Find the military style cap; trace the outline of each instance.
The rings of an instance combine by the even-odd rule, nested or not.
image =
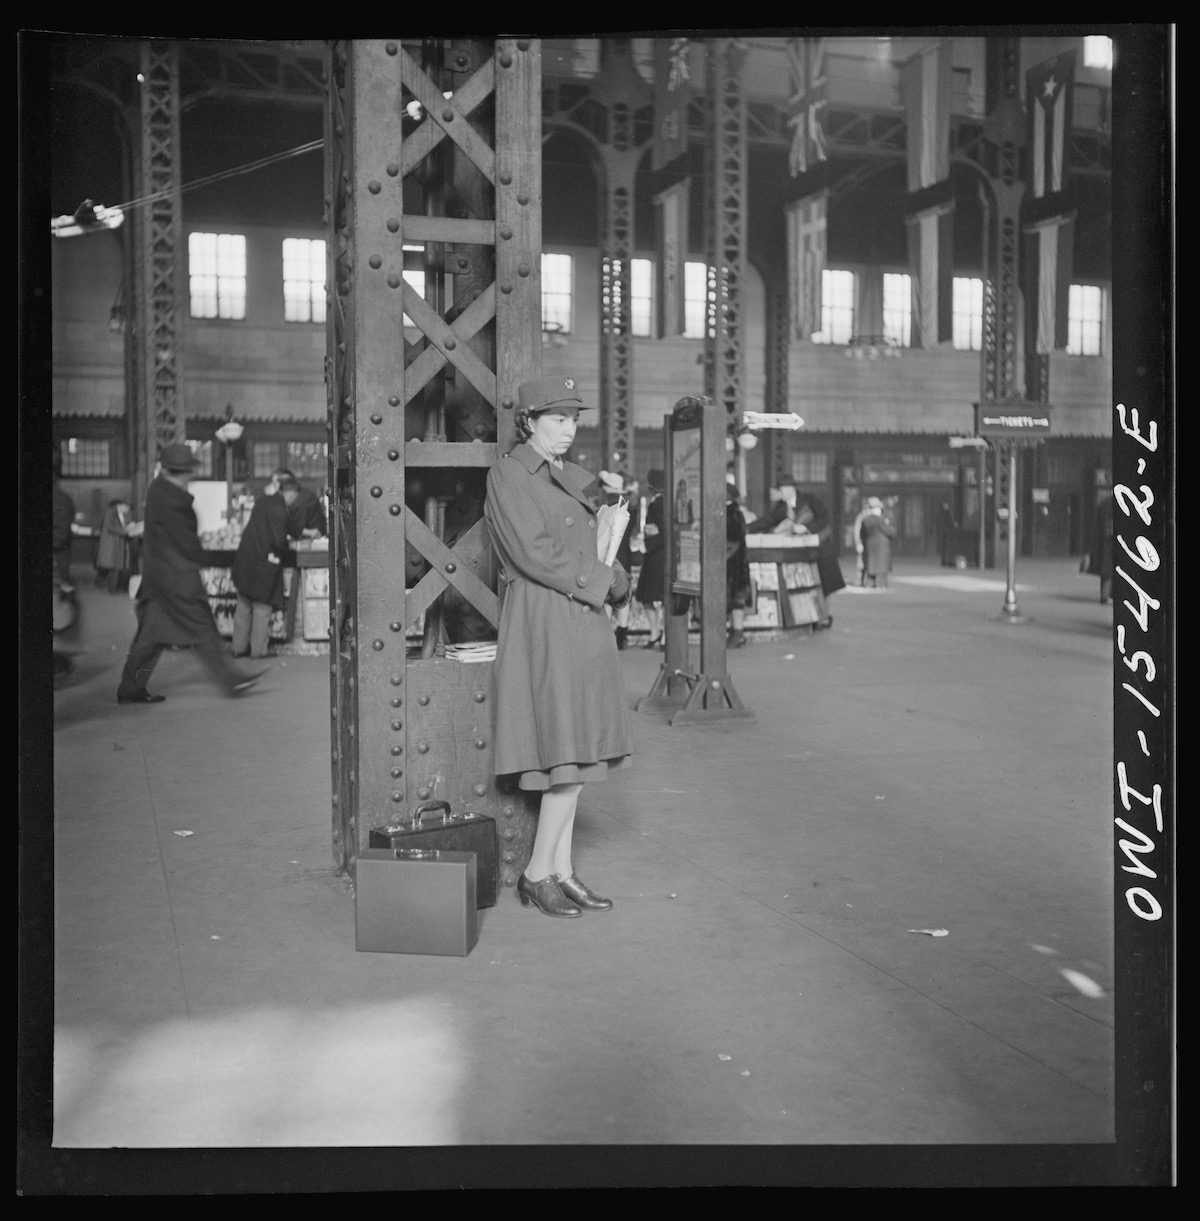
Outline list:
[[[572,377],[543,377],[523,382],[518,388],[517,410],[526,413],[538,413],[556,407],[573,407],[579,410],[587,409],[577,389],[577,380]]]
[[[162,450],[160,457],[161,464],[166,470],[174,472],[189,472],[199,466],[199,461],[187,445],[182,443],[175,443],[167,446]]]

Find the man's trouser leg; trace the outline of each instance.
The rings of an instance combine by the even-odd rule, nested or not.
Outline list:
[[[270,621],[274,610],[268,603],[254,602],[252,608],[250,635],[250,655],[255,658],[263,658],[269,656],[269,643]]]
[[[162,646],[155,642],[148,640],[144,628],[144,613],[143,604],[139,602],[136,609],[138,621],[138,628],[128,653],[118,688],[118,696],[125,698],[137,695],[145,691],[148,680],[161,654]]]

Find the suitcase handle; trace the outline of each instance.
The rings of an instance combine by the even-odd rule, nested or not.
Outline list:
[[[394,853],[396,860],[440,860],[440,851],[436,849],[414,849],[395,849]]]
[[[417,830],[421,829],[423,814],[440,809],[442,813],[442,819],[443,825],[450,816],[451,808],[449,802],[442,800],[433,800],[421,804],[413,811],[411,822],[411,830]]]

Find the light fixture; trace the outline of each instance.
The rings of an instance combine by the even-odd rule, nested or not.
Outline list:
[[[876,360],[880,358],[895,358],[901,355],[899,344],[891,337],[883,335],[854,335],[850,339],[845,349],[846,358],[853,360]]]

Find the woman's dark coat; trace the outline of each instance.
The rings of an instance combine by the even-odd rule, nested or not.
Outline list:
[[[656,494],[647,505],[645,524],[657,526],[657,534],[644,534],[644,552],[635,595],[637,601],[646,604],[663,601],[665,584],[665,549],[663,501],[661,494]]]
[[[614,635],[603,606],[628,594],[629,580],[623,569],[605,566],[597,556],[596,507],[584,490],[594,477],[573,462],[556,469],[527,444],[521,444],[490,467],[484,513],[500,566],[501,611],[497,646],[494,721],[494,771],[499,775],[548,770],[562,764],[590,764],[631,754],[626,718],[627,700]]]
[[[207,594],[201,576],[201,568],[207,566],[204,549],[198,534],[192,495],[160,474],[151,483],[146,494],[142,554],[142,577],[137,599],[140,633],[146,642],[168,645],[198,644],[218,635]]]
[[[232,566],[232,581],[237,592],[252,601],[269,605],[275,609],[282,609],[285,604],[282,555],[288,544],[288,506],[282,494],[258,495],[245,527]]]
[[[891,541],[895,534],[895,528],[878,513],[873,513],[864,519],[860,527],[860,534],[864,549],[863,554],[863,565],[865,574],[870,577],[884,576],[892,570],[891,553]]]
[[[822,500],[813,494],[801,494],[797,501],[798,520],[805,522],[810,532],[818,535],[819,540],[817,564],[822,591],[827,596],[844,588],[846,583],[839,561],[840,548],[834,536],[829,514]]]
[[[730,499],[726,505],[726,611],[748,608],[751,604],[752,590],[746,538],[747,530],[744,516],[737,502]]]

